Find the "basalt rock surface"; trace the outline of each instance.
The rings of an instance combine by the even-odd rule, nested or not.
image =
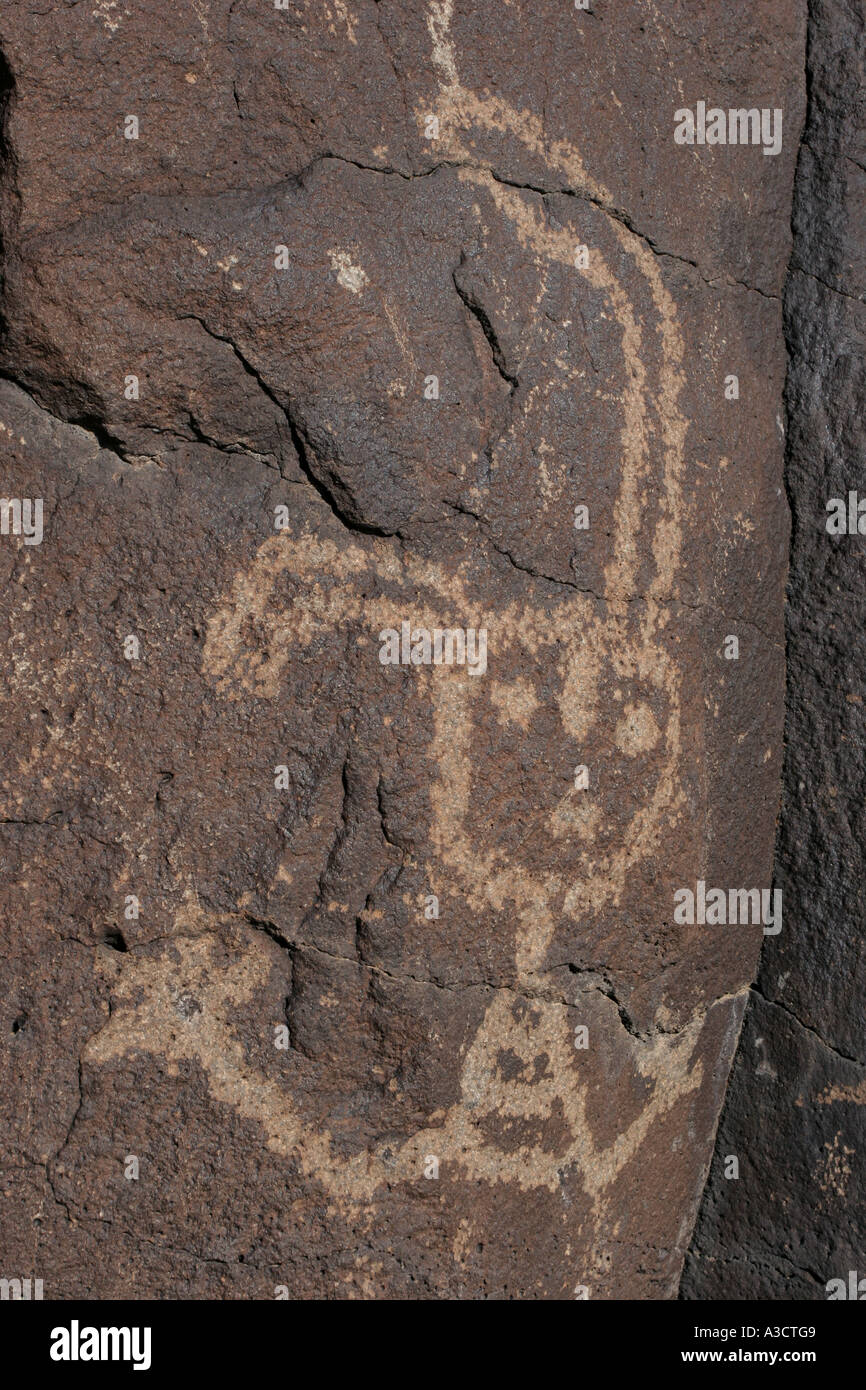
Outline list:
[[[696,926],[674,920],[674,893],[685,886],[768,887],[781,767],[788,511],[782,484],[783,286],[790,253],[790,190],[802,117],[805,15],[781,0],[713,5],[596,0],[592,11],[484,0],[233,0],[69,0],[52,8],[7,0],[1,13],[3,282],[0,411],[4,497],[44,500],[44,535],[0,538],[4,602],[2,1100],[2,1274],[43,1278],[46,1297],[291,1298],[661,1298],[675,1296],[762,937],[761,925]],[[783,149],[675,143],[674,110],[701,102],[784,111]],[[444,628],[486,643],[485,661],[430,663],[421,639]],[[382,633],[418,633],[417,662],[382,664]]]
[[[864,80],[866,13],[862,4],[816,0],[810,7],[807,65],[809,104],[795,184],[793,253],[785,294],[785,328],[791,357],[786,389],[788,428],[786,479],[793,520],[787,611],[788,680],[785,759],[776,876],[784,895],[784,930],[766,942],[742,1037],[710,1178],[682,1286],[684,1298],[823,1299],[866,1278],[866,1124],[866,1043],[863,1020],[866,973],[863,944],[866,831],[863,760],[866,667],[863,535],[827,533],[828,502],[866,496],[863,483],[866,322],[866,106]],[[726,1156],[739,1157],[739,1180],[725,1179]]]

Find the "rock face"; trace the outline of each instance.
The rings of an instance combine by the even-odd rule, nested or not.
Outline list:
[[[781,0],[697,7],[394,0],[233,0],[102,0],[45,7],[8,0],[0,17],[4,274],[0,401],[4,496],[44,503],[44,529],[0,540],[6,607],[2,841],[6,981],[2,1000],[3,1274],[43,1277],[46,1297],[402,1297],[661,1298],[675,1295],[763,930],[752,925],[690,925],[673,914],[678,889],[769,887],[782,753],[784,589],[788,542],[780,421],[785,364],[780,297],[790,253],[788,214],[802,107],[804,16]],[[700,103],[784,112],[783,148],[676,143],[675,110]]]
[[[828,534],[828,503],[839,498],[848,512],[849,492],[863,489],[863,403],[866,396],[866,269],[863,233],[866,198],[866,123],[863,70],[865,13],[862,5],[818,2],[810,6],[807,65],[809,105],[796,177],[793,254],[785,295],[785,322],[790,361],[786,392],[788,417],[786,475],[793,520],[787,615],[788,682],[784,779],[776,873],[785,903],[785,929],[765,946],[736,1061],[710,1179],[682,1286],[683,1297],[822,1299],[840,1294],[830,1281],[866,1277],[866,1219],[863,1205],[866,1083],[863,1001],[866,984],[862,938],[866,844],[862,755],[866,686],[864,540],[856,534]],[[740,1180],[724,1180],[725,1156],[739,1156]]]

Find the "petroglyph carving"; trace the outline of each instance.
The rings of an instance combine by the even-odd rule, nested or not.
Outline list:
[[[493,99],[480,99],[461,85],[450,31],[451,1],[428,9],[433,63],[440,76],[439,118],[445,155],[486,202],[484,214],[508,220],[536,267],[540,300],[550,266],[568,267],[604,295],[622,360],[620,480],[603,595],[530,583],[534,598],[504,604],[483,592],[471,560],[436,564],[375,536],[340,545],[312,534],[281,531],[264,542],[251,569],[239,573],[208,626],[202,666],[224,701],[244,692],[276,701],[295,654],[321,635],[345,629],[357,634],[359,658],[375,666],[376,634],[409,618],[415,626],[488,628],[490,647],[488,675],[475,682],[464,671],[432,667],[416,672],[429,697],[430,888],[443,901],[456,891],[470,908],[515,916],[516,989],[529,991],[545,963],[558,922],[619,902],[629,871],[656,851],[665,832],[682,815],[680,678],[676,662],[663,642],[681,561],[685,424],[679,405],[684,353],[674,305],[647,245],[613,218],[610,227],[636,275],[625,287],[595,246],[585,267],[575,272],[574,232],[549,225],[531,197],[472,165],[460,131],[476,126],[508,130],[602,207],[612,206],[608,193],[589,179],[573,145],[546,148],[538,119]],[[587,1119],[585,1088],[568,1005],[500,990],[488,1006],[471,1044],[458,1059],[461,1099],[398,1148],[380,1145],[349,1158],[337,1156],[328,1131],[311,1124],[277,1081],[251,1069],[231,1031],[231,1008],[260,985],[267,964],[254,946],[226,972],[209,970],[215,921],[193,910],[188,922],[202,934],[181,936],[157,959],[129,962],[122,975],[120,1007],[87,1049],[86,1061],[102,1062],[131,1048],[164,1050],[171,1059],[194,1058],[204,1067],[214,1097],[262,1123],[273,1151],[294,1158],[335,1199],[368,1203],[381,1184],[416,1180],[430,1151],[471,1179],[556,1190],[564,1166],[577,1166],[596,1223],[610,1184],[637,1153],[654,1122],[701,1085],[703,1068],[691,1062],[703,1020],[697,1016],[681,1033],[624,1039],[643,1092],[610,1144],[595,1141]],[[519,740],[522,720],[549,697],[552,689],[563,738],[590,747],[603,736],[626,759],[658,744],[663,748],[627,833],[615,846],[606,841],[599,806],[571,785],[531,831],[552,845],[546,873],[494,847],[480,848],[469,827],[476,717],[489,705]],[[569,1136],[555,1151],[529,1142],[505,1149],[485,1132],[481,1119],[548,1121],[556,1108]],[[527,394],[509,428],[538,429],[545,407],[544,390]],[[189,991],[207,1003],[180,1029],[172,1001]],[[516,685],[497,678],[497,661],[516,651],[524,673]],[[498,1077],[494,1059],[506,1048],[520,1061],[516,1079]],[[623,1040],[613,1001],[596,994],[593,1005]],[[551,463],[541,508],[556,505],[563,488]],[[550,355],[549,382],[569,382],[574,366]],[[635,593],[640,561],[649,556],[653,574],[644,594]],[[601,694],[613,682],[622,694],[616,707],[604,707]]]

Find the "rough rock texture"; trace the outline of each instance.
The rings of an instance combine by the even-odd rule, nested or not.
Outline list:
[[[784,780],[776,875],[785,903],[783,932],[765,943],[757,984],[750,1001],[708,1187],[682,1285],[684,1298],[824,1298],[830,1280],[866,1275],[866,1206],[864,1202],[866,1067],[863,1009],[866,981],[863,936],[866,841],[863,764],[866,705],[864,538],[826,532],[828,500],[866,494],[863,475],[866,326],[866,84],[866,11],[861,1],[811,0],[807,60],[809,106],[796,177],[793,256],[785,294],[785,321],[790,360],[786,391],[788,424],[786,472],[793,522],[787,614],[788,683]],[[740,1179],[724,1180],[724,1158],[739,1155]]]
[[[53,8],[6,0],[0,18],[4,274],[0,401],[4,496],[46,499],[43,543],[1,537],[5,626],[3,758],[2,1230],[3,1274],[43,1277],[47,1296],[310,1297],[672,1297],[677,1288],[761,937],[761,925],[700,927],[673,921],[674,891],[691,885],[769,886],[781,763],[784,587],[788,539],[780,422],[785,365],[781,313],[794,163],[803,107],[804,15],[784,0],[713,5],[597,0],[592,13],[492,0],[290,0],[285,11],[264,0],[70,0]],[[698,100],[785,110],[784,149],[675,145],[674,109]],[[381,631],[411,627],[487,629],[487,667],[381,664]]]

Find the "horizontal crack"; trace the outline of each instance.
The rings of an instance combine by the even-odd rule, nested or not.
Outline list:
[[[849,300],[861,307],[866,307],[866,299],[849,293],[832,285],[821,277],[799,265],[792,262],[791,273],[799,273],[816,282],[832,293]]]
[[[364,172],[397,178],[407,183],[430,178],[442,170],[463,169],[486,175],[504,186],[537,194],[542,197],[572,197],[590,203],[646,244],[654,255],[675,260],[696,270],[704,282],[712,288],[737,285],[772,300],[780,300],[779,296],[732,276],[714,280],[699,263],[684,255],[662,248],[652,237],[638,229],[630,214],[615,204],[604,200],[585,187],[546,185],[511,178],[482,163],[465,159],[439,160],[426,169],[405,171],[395,166],[369,164],[329,150],[315,156],[299,169],[286,174],[270,183],[224,189],[172,194],[144,195],[117,203],[103,203],[95,212],[86,214],[56,229],[68,234],[78,224],[124,210],[137,201],[143,205],[189,203],[191,197],[203,203],[232,196],[277,197],[287,184],[303,185],[310,174],[319,166],[328,162],[341,163]]]
[[[751,987],[751,991],[757,995],[770,1007],[779,1009],[792,1019],[805,1031],[812,1035],[825,1048],[841,1059],[858,1066],[866,1067],[866,1061],[845,1053],[822,1037],[812,1026],[806,1023],[788,1006],[776,1000],[771,999],[754,983]]]
[[[576,581],[553,575],[517,560],[510,550],[490,535],[490,524],[487,519],[464,504],[446,500],[445,505],[452,511],[469,517],[487,532],[487,538],[493,550],[507,560],[517,570],[534,578],[584,594],[603,604],[609,605],[624,604],[629,605],[642,603],[654,608],[681,606],[698,613],[703,612],[713,614],[729,623],[735,623],[753,628],[771,644],[780,647],[784,646],[784,639],[780,636],[775,638],[751,618],[727,614],[710,603],[705,602],[695,603],[678,596],[667,595],[653,596],[638,594],[618,594],[611,597],[600,594],[595,590]]]

